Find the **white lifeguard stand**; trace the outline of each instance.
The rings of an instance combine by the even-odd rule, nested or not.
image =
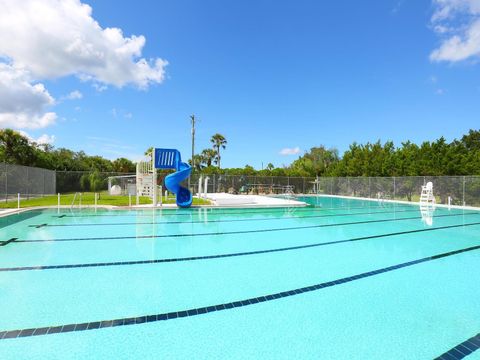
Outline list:
[[[149,153],[144,159],[137,162],[136,167],[136,179],[137,201],[137,205],[139,196],[146,196],[152,198],[154,207],[157,205],[157,187],[156,185],[157,173],[156,169],[154,165],[154,157],[153,153]]]
[[[433,193],[433,183],[431,182],[427,182],[427,184],[422,186],[422,188],[419,202],[421,206],[434,206],[436,201],[434,196]]]

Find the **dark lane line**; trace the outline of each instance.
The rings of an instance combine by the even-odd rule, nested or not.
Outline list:
[[[446,352],[435,359],[436,360],[443,360],[462,359],[469,355],[480,348],[480,332],[478,334],[465,341]]]
[[[418,208],[413,210],[407,210],[389,211],[354,213],[330,214],[318,215],[296,216],[271,217],[255,218],[230,219],[226,220],[182,220],[176,221],[154,222],[135,222],[113,223],[80,223],[58,224],[41,224],[45,227],[66,227],[89,226],[101,226],[146,225],[180,224],[205,223],[243,222],[248,221],[268,221],[290,219],[298,219],[319,218],[328,217],[351,216],[363,215],[384,214],[392,214],[410,212],[419,212]],[[39,228],[39,225],[27,225],[31,227]]]
[[[253,214],[257,213],[261,214],[266,213],[291,212],[311,212],[331,210],[339,210],[346,209],[350,210],[354,209],[377,208],[389,209],[419,207],[415,202],[410,205],[399,205],[382,207],[384,206],[372,206],[350,207],[347,206],[327,208],[317,207],[268,207],[256,209],[251,209],[252,211],[247,211],[248,209],[241,212],[235,212],[235,207],[230,211],[220,212],[224,210],[203,208],[192,208],[189,211],[172,213],[174,211],[178,211],[175,209],[154,209],[155,215],[166,216],[194,216],[198,214],[200,210],[206,209],[209,215],[232,215]],[[152,217],[153,214],[114,214],[109,213],[105,214],[95,214],[73,215],[52,215],[52,217],[59,218],[70,218],[93,217],[117,217],[125,216],[132,217],[130,216],[141,217]],[[131,211],[147,211],[144,209],[137,209]],[[117,211],[128,211],[126,210],[114,210]]]
[[[480,225],[480,222],[474,223],[451,225],[441,227],[412,230],[353,238],[326,242],[301,245],[288,247],[263,250],[212,255],[186,257],[178,258],[168,258],[148,260],[124,261],[75,264],[51,265],[45,265],[17,267],[0,268],[0,272],[43,270],[63,269],[114,266],[137,265],[152,264],[203,260],[253,255],[289,251],[338,244],[387,237],[416,233],[420,233],[446,229],[471,226]]]
[[[8,245],[8,244],[13,242],[17,240],[19,238],[11,238],[11,239],[3,241],[0,242],[0,246],[4,246]]]
[[[179,234],[148,235],[136,236],[122,236],[100,237],[78,238],[67,238],[45,239],[33,239],[17,240],[16,243],[48,242],[88,241],[116,240],[139,239],[175,238],[182,237],[207,236],[234,235],[235,234],[262,233],[297,230],[318,228],[366,224],[373,223],[390,222],[422,219],[422,217],[410,217],[406,218],[399,218],[376,220],[369,220],[353,222],[313,225],[281,228],[230,231],[220,232],[191,233]],[[479,211],[466,214],[449,214],[433,216],[432,218],[463,216],[480,215]]]
[[[24,329],[0,331],[0,339],[6,339],[54,334],[114,327],[169,320],[183,317],[187,317],[252,305],[263,302],[272,301],[279,299],[319,290],[389,272],[443,258],[480,249],[480,245],[470,247],[426,257],[411,261],[362,273],[359,274],[296,289],[237,301],[171,312],[134,317],[105,320],[83,323],[79,323]]]

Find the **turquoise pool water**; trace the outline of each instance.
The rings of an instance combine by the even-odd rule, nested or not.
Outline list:
[[[148,358],[229,359],[263,358],[286,359],[433,359],[480,333],[480,212],[439,208],[422,214],[418,206],[322,197],[305,197],[311,206],[307,208],[138,210],[44,210],[32,211],[0,219],[0,359],[75,359],[79,358],[124,359]],[[480,350],[469,355],[469,359],[480,359]]]

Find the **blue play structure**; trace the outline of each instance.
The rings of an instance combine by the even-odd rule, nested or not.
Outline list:
[[[181,156],[179,151],[175,149],[165,149],[155,148],[155,168],[160,169],[174,169],[177,171],[166,176],[165,181],[165,185],[168,190],[176,195],[176,202],[179,207],[186,208],[191,206],[192,202],[192,195],[189,189],[181,186],[180,183],[189,177],[191,173],[191,166],[181,161]]]

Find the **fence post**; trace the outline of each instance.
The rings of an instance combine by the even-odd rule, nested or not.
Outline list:
[[[97,194],[95,191],[94,196],[94,205],[96,211],[97,208]]]
[[[60,196],[61,196],[59,192],[57,195],[57,205],[58,211],[60,208]]]
[[[17,196],[17,208],[20,209],[20,193],[18,193]]]
[[[393,180],[393,200],[395,200],[396,194],[396,178],[394,175]]]
[[[368,196],[371,200],[372,196],[372,178],[370,175],[368,178]]]
[[[27,177],[26,175],[27,181],[27,190],[26,188],[27,201],[29,198],[29,193],[30,185],[29,174],[28,167],[26,167],[26,173]]]
[[[465,176],[463,176],[463,192],[462,190],[463,194],[463,200],[462,202],[464,207],[466,205],[465,200]]]
[[[3,164],[5,165],[5,201],[7,204],[8,200],[8,166],[7,164]]]

